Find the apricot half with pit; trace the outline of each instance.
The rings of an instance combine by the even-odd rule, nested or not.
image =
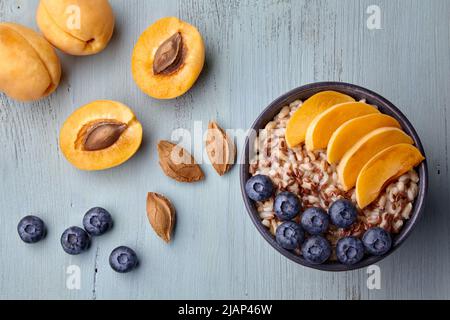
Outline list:
[[[21,101],[31,101],[40,99],[52,93],[57,87],[59,83],[61,74],[61,67],[59,59],[51,45],[41,36],[33,30],[18,24],[10,23],[0,23],[0,91],[5,93],[12,98]]]
[[[99,100],[90,103],[78,109],[67,119],[62,128],[60,134],[60,146],[63,153],[67,160],[78,169],[85,170],[101,170],[111,168],[122,164],[134,155],[141,145],[143,129],[141,125],[130,108],[123,104],[115,101],[105,100]]]
[[[41,0],[39,4],[36,16],[37,23],[40,29],[49,42],[59,49],[66,53],[73,55],[90,55],[95,54],[103,50],[109,42],[113,34],[115,19],[112,8],[107,0]]]
[[[132,57],[132,72],[134,80],[141,90],[150,96],[159,99],[171,99],[180,96],[189,90],[196,81],[202,70],[205,58],[205,49],[203,40],[198,30],[193,26],[175,17],[167,17],[159,20],[145,30],[138,40],[135,46]]]

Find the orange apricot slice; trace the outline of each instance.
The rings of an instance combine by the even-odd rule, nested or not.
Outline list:
[[[419,150],[410,144],[397,144],[383,150],[370,159],[361,171],[358,177],[356,185],[356,197],[358,205],[361,209],[363,209],[375,200],[386,185],[418,165],[425,159]]]
[[[412,138],[398,128],[388,127],[374,130],[362,138],[352,147],[345,153],[337,168],[338,178],[344,190],[347,191],[355,186],[357,178],[365,164],[374,156],[379,152],[393,145],[402,143],[405,144],[413,144]]]
[[[150,96],[159,99],[171,99],[180,96],[189,90],[196,81],[202,70],[205,58],[205,49],[203,40],[198,30],[193,26],[175,17],[167,17],[159,20],[145,30],[140,37],[135,46],[132,56],[132,72],[134,80],[141,90]]]
[[[395,127],[400,129],[401,127],[398,121],[389,115],[378,113],[374,113],[349,120],[340,126],[332,135],[328,143],[327,150],[327,161],[331,164],[339,163],[346,151],[350,149],[357,141],[367,134],[376,129],[384,127]]]
[[[101,170],[111,168],[122,164],[134,155],[141,145],[143,131],[141,125],[134,114],[129,107],[119,102],[107,100],[98,100],[90,103],[76,110],[64,123],[60,132],[60,146],[63,153],[67,160],[78,169],[85,170]]]
[[[380,113],[376,108],[368,104],[361,102],[348,102],[346,103],[338,104],[324,111],[315,117],[308,127],[306,134],[305,142],[307,150],[312,150],[325,149],[332,135],[337,128],[347,121],[364,115],[371,114]]]
[[[347,95],[333,91],[322,91],[312,96],[304,102],[296,112],[291,117],[287,124],[285,136],[286,141],[289,147],[292,148],[303,143],[305,140],[307,128],[313,119],[319,114],[331,107],[337,104],[347,102],[355,101],[355,99]]]

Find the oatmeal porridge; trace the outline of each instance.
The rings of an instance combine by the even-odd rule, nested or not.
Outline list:
[[[282,108],[272,121],[268,123],[255,140],[254,149],[254,157],[250,160],[250,175],[264,175],[270,177],[275,187],[275,194],[267,200],[256,202],[256,207],[262,224],[275,236],[277,228],[282,222],[276,216],[274,206],[275,196],[281,192],[287,191],[297,195],[300,200],[302,211],[312,207],[317,207],[327,210],[333,202],[339,199],[346,199],[351,201],[357,206],[355,187],[346,192],[339,180],[336,164],[328,164],[326,150],[308,151],[304,144],[289,148],[285,138],[287,123],[292,116],[302,105],[302,101],[296,101]],[[418,183],[419,177],[416,171],[412,169],[389,183],[374,201],[362,209],[357,207],[358,213],[356,222],[346,229],[330,225],[325,235],[334,249],[338,240],[347,236],[354,236],[360,239],[368,229],[374,227],[380,227],[393,234],[399,233],[405,221],[409,219],[412,211],[414,201],[419,191]],[[299,222],[300,218],[298,215],[293,221]],[[296,249],[296,253],[300,254],[300,250]]]

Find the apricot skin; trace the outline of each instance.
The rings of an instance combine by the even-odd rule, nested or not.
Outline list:
[[[117,166],[125,162],[135,154],[141,145],[143,129],[141,125],[134,114],[129,107],[119,102],[107,100],[97,100],[79,108],[66,120],[60,132],[60,147],[67,160],[78,169],[91,171],[96,170],[103,170]],[[82,143],[88,126],[100,120],[116,122],[126,125],[126,129],[121,134],[117,141],[111,146],[101,150],[89,151],[84,149]]]
[[[115,18],[112,8],[107,0],[41,0],[39,4],[36,16],[37,23],[40,29],[49,42],[62,51],[69,54],[82,56],[95,54],[101,51],[106,47],[110,40],[114,30]],[[78,17],[79,17],[79,29],[76,24]],[[75,8],[79,8],[78,13]]]
[[[0,23],[0,91],[5,93],[12,98],[21,101],[34,101],[49,95],[56,89],[59,84],[61,73],[61,67],[59,59],[51,45],[46,40],[33,30],[18,24],[10,23]]]
[[[358,205],[362,210],[378,197],[381,191],[389,182],[394,180],[418,165],[425,159],[419,150],[410,144],[397,144],[381,151],[376,155],[364,166],[359,175],[356,184],[356,197]]]
[[[134,80],[140,89],[148,95],[154,98],[161,99],[170,99],[178,97],[185,93],[193,86],[201,72],[205,59],[205,49],[203,40],[197,29],[193,26],[175,17],[167,17],[159,20],[149,27],[142,33],[135,46],[132,57],[132,72]],[[163,74],[154,74],[153,69],[154,56],[157,50],[162,43],[178,32],[182,35],[183,50],[185,50],[183,61],[179,69],[172,73],[167,75]]]

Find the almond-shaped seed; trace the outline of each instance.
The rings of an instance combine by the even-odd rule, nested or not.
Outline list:
[[[216,172],[221,176],[222,176],[230,170],[232,166],[235,162],[236,152],[236,147],[231,137],[227,135],[225,131],[215,122],[211,121],[208,126],[207,136],[206,141],[206,150],[209,158]]]
[[[147,196],[147,215],[150,223],[152,227],[158,236],[162,238],[165,242],[169,243],[171,240],[172,232],[174,227],[175,221],[175,210],[171,202],[167,198],[160,194],[152,192],[149,192]]]
[[[117,141],[125,130],[127,129],[127,125],[123,123],[112,122],[108,121],[102,121],[93,125],[87,130],[85,138],[83,144],[84,150],[89,151],[95,151],[102,150],[108,148],[117,142]]]
[[[153,63],[153,70],[154,74],[169,73],[175,71],[179,66],[182,54],[182,37],[178,31],[162,43],[156,51]]]
[[[159,156],[159,162],[162,169],[167,176],[181,182],[196,182],[204,179],[204,175],[199,165],[196,163],[194,158],[182,147],[167,141],[163,140],[159,142],[157,147]]]

